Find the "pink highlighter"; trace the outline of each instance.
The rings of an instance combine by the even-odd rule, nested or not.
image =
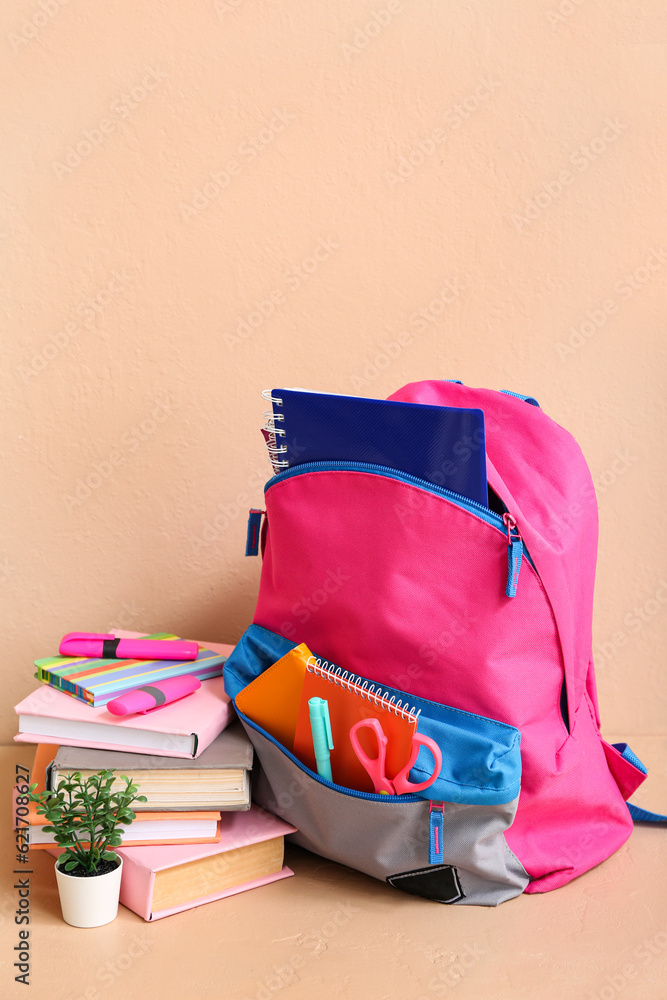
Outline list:
[[[170,678],[129,691],[109,702],[106,707],[113,715],[122,716],[136,714],[145,714],[189,695],[201,687],[201,681],[194,675],[186,674]]]
[[[73,656],[96,657],[105,659],[116,658],[172,660],[193,660],[197,658],[199,648],[197,642],[185,640],[173,640],[127,639],[117,638],[112,634],[84,633],[73,632],[65,635],[60,643],[59,651],[62,656]]]

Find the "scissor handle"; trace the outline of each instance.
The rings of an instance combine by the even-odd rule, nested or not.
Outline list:
[[[374,718],[360,720],[351,727],[349,737],[353,748],[359,760],[370,776],[376,794],[394,794],[394,785],[386,776],[385,769],[387,740],[379,720]],[[358,730],[364,726],[372,729],[376,736],[378,745],[378,753],[376,758],[369,757],[359,742]]]
[[[406,793],[414,793],[424,789],[431,785],[439,775],[442,767],[442,754],[440,748],[436,742],[428,736],[416,732],[413,737],[411,754],[408,764],[393,778],[393,784],[397,794]],[[428,747],[434,759],[434,769],[430,777],[421,783],[413,783],[408,780],[408,774],[416,762],[421,746]]]

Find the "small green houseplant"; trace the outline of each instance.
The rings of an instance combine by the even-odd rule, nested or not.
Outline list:
[[[129,777],[121,775],[125,787],[113,792],[115,777],[113,770],[105,770],[83,778],[79,771],[61,778],[56,789],[35,793],[36,783],[30,784],[30,799],[37,804],[37,812],[48,820],[43,831],[53,833],[56,845],[65,849],[56,862],[56,873],[64,919],[75,926],[98,926],[113,919],[117,912],[122,860],[112,849],[122,843],[120,827],[136,819],[131,806],[134,802],[146,802],[146,797],[138,794],[139,788]]]

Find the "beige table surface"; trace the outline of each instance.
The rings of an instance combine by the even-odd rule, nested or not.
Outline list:
[[[75,929],[61,921],[52,857],[41,851],[31,852],[30,988],[14,982],[14,946],[17,942],[14,845],[9,804],[16,762],[30,766],[34,750],[28,745],[0,747],[3,814],[0,903],[0,996],[23,996],[35,1000],[113,1000],[216,998],[222,1000],[318,1000],[322,998],[455,998],[611,1000],[667,998],[667,827],[640,825],[622,848],[605,863],[554,893],[520,897],[495,908],[438,905],[402,894],[370,878],[288,845],[286,859],[296,876],[148,924],[122,905],[115,923],[96,929]],[[667,811],[667,737],[642,737],[627,740],[650,769],[649,779],[633,798],[638,804]]]

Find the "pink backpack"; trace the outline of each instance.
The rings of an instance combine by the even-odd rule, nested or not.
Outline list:
[[[250,512],[249,553],[262,549],[263,565],[255,619],[225,666],[226,687],[231,697],[300,641],[335,667],[343,680],[367,681],[419,708],[419,729],[437,739],[444,763],[437,782],[418,795],[384,796],[353,793],[319,777],[240,712],[261,764],[252,797],[299,828],[295,842],[405,890],[443,902],[495,904],[523,892],[543,892],[559,887],[607,858],[628,839],[634,822],[626,800],[644,779],[645,769],[625,744],[610,745],[601,738],[592,653],[591,626],[598,529],[596,496],[587,463],[572,436],[543,413],[533,398],[445,381],[409,383],[390,399],[484,410],[490,509],[398,471],[360,463],[320,462],[295,466],[271,478],[265,488],[265,511]],[[414,768],[414,781],[433,766],[426,750]],[[459,458],[464,462],[480,444],[462,441]]]

